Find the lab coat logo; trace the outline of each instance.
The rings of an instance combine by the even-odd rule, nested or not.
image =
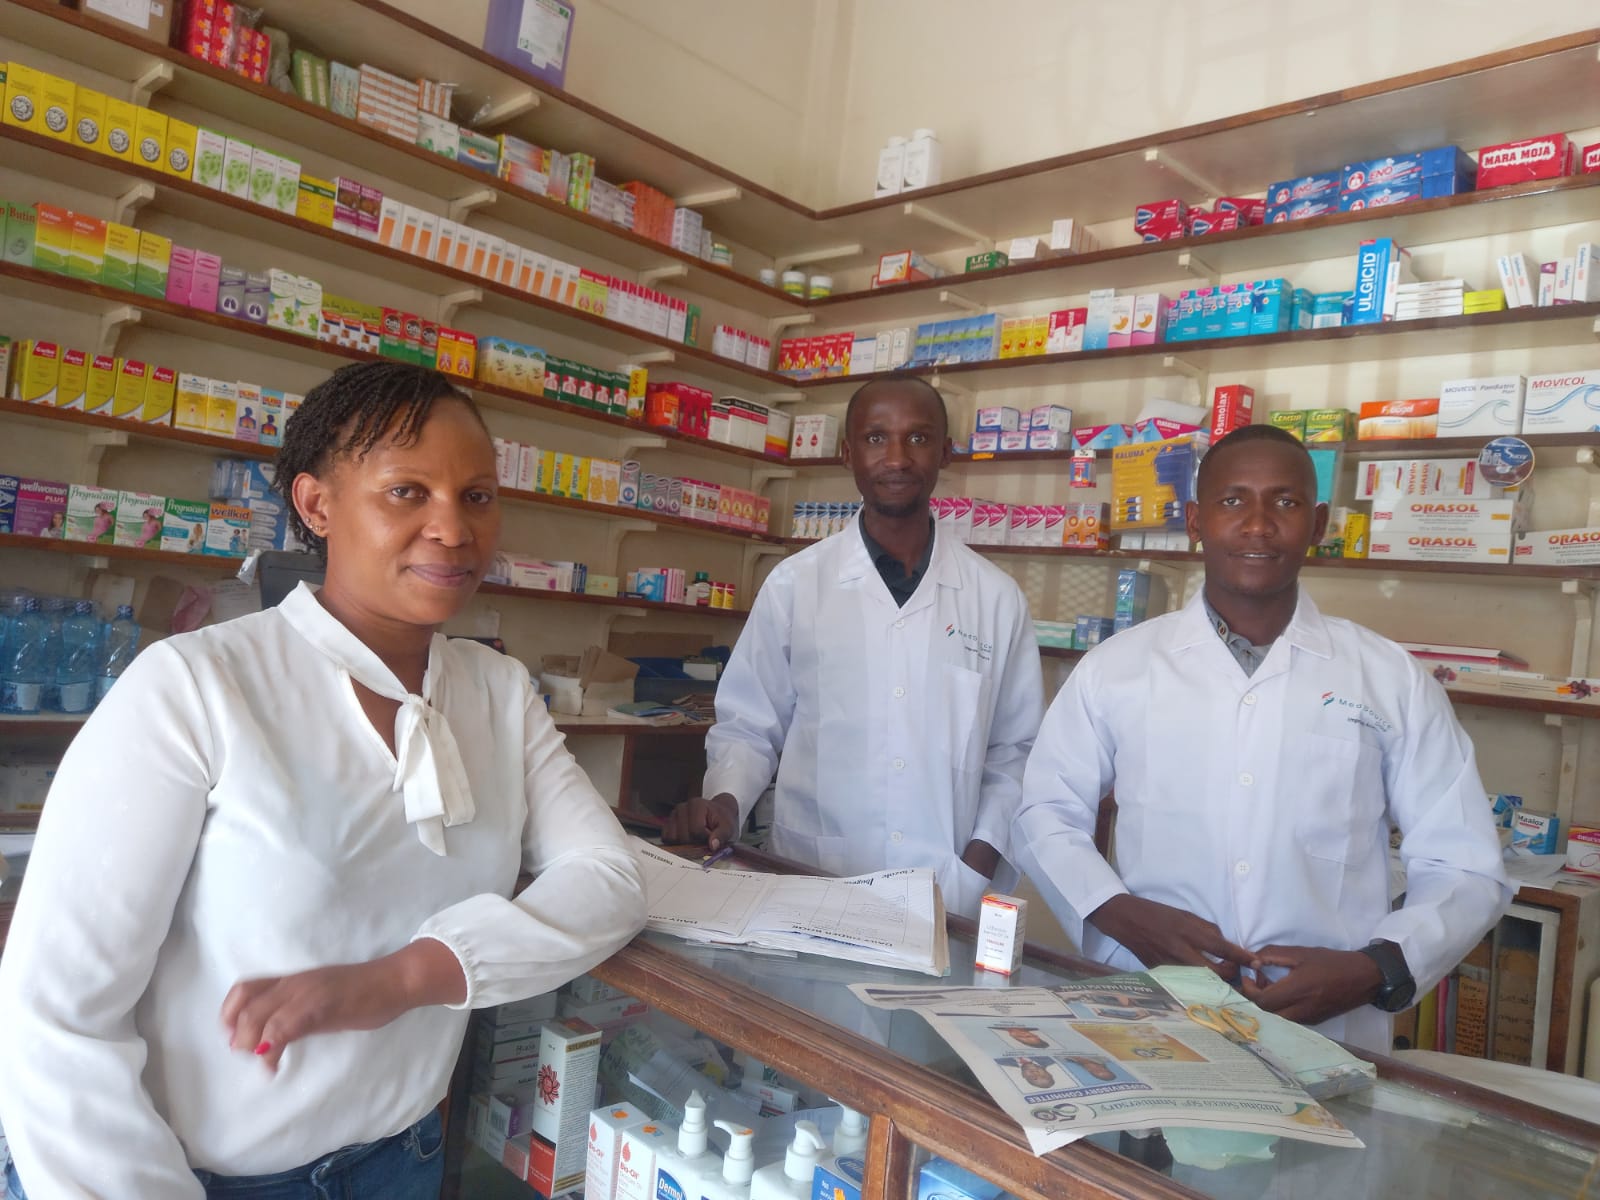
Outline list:
[[[992,642],[982,641],[975,635],[960,630],[953,622],[946,627],[946,637],[959,637],[966,651],[973,653],[982,661],[992,661],[994,645]]]
[[[1394,727],[1390,721],[1366,704],[1338,696],[1330,691],[1322,694],[1321,699],[1324,707],[1336,706],[1347,711],[1346,720],[1381,733],[1391,733]]]

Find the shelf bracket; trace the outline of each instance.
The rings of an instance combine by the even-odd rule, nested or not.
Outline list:
[[[1574,679],[1588,677],[1593,643],[1596,590],[1588,581],[1569,579],[1561,581],[1561,594],[1572,597],[1574,620],[1574,631],[1572,649],[1569,665],[1570,677]]]
[[[472,125],[476,128],[491,128],[505,124],[536,109],[541,101],[539,95],[530,89],[523,89],[499,101],[487,106],[473,118]]]
[[[492,189],[483,188],[470,192],[450,202],[449,209],[449,216],[452,221],[459,222],[476,210],[493,205],[498,194]]]
[[[1600,338],[1600,317],[1596,317],[1592,326],[1592,332],[1596,338]]]
[[[131,224],[132,217],[143,207],[155,199],[155,191],[153,185],[142,180],[114,200],[114,222],[121,224]]]
[[[675,363],[675,352],[663,349],[629,356],[628,361],[631,365],[647,366]]]
[[[982,251],[992,251],[995,246],[994,240],[981,232],[927,206],[916,202],[905,202],[902,206],[902,212],[906,216],[918,219],[966,239]]]
[[[628,608],[612,608],[607,610],[602,622],[602,626],[604,633],[603,641],[608,643],[615,624],[619,621],[629,619],[643,619],[649,614],[644,608]]]
[[[929,378],[929,383],[947,397],[956,397],[968,400],[975,399],[975,393],[958,381],[950,381],[936,370]]]
[[[1162,366],[1164,370],[1198,382],[1205,378],[1206,372],[1180,357],[1173,355],[1164,355],[1162,359]]]
[[[791,314],[772,318],[769,324],[771,333],[775,336],[787,329],[806,326],[815,323],[815,313],[808,313]]]
[[[1175,174],[1201,192],[1205,198],[1211,199],[1228,194],[1226,189],[1194,170],[1179,157],[1174,156],[1168,151],[1153,147],[1145,150],[1143,159],[1148,163],[1155,164]]]
[[[688,274],[688,266],[681,263],[675,263],[653,268],[644,269],[638,272],[638,282],[643,285],[652,287],[667,280],[686,278]]]
[[[862,255],[864,249],[860,243],[850,243],[777,257],[774,261],[774,268],[780,275],[783,271],[796,267],[856,258]]]
[[[171,84],[175,77],[174,66],[165,62],[156,62],[132,83],[130,99],[135,106],[147,107],[151,97]]]
[[[1546,725],[1559,727],[1561,748],[1559,772],[1556,791],[1556,812],[1563,828],[1570,828],[1576,805],[1577,785],[1581,737],[1578,720],[1547,713],[1544,718]]]
[[[1178,254],[1178,267],[1191,276],[1204,281],[1215,287],[1220,283],[1220,273],[1218,269],[1190,251],[1185,251]]]
[[[743,191],[735,185],[718,189],[711,189],[701,192],[689,194],[675,198],[674,202],[678,207],[698,209],[737,202],[742,199]]]
[[[452,324],[459,310],[464,307],[480,304],[483,299],[483,290],[473,287],[453,292],[440,297],[438,309],[438,322],[443,325]]]
[[[80,474],[93,485],[99,485],[99,469],[107,449],[126,447],[129,441],[129,435],[126,431],[92,428],[88,432],[84,454],[79,469]]]
[[[794,479],[797,473],[792,469],[784,468],[753,468],[752,473],[752,479],[751,486],[754,491],[761,492],[772,482]],[[776,547],[780,552],[783,547]]]
[[[757,564],[762,557],[781,557],[787,554],[789,548],[785,546],[761,543],[751,543],[744,546],[741,561],[739,584],[739,595],[744,598],[744,606],[748,608],[750,599],[755,593],[754,573]]]
[[[764,399],[767,403],[782,405],[802,402],[805,398],[804,393],[797,391],[780,391],[765,394]]]
[[[950,290],[941,290],[939,294],[939,302],[969,313],[980,314],[987,311],[986,306],[981,305],[958,292]]]
[[[1600,456],[1597,456],[1595,447],[1579,447],[1575,456],[1577,466],[1587,468],[1592,471],[1600,470]],[[1591,525],[1593,522],[1594,515],[1591,511]]]
[[[624,538],[635,533],[649,533],[657,530],[658,526],[655,522],[630,518],[624,518],[610,521],[607,527],[606,561],[616,567],[621,544]]]
[[[617,445],[618,454],[623,457],[627,457],[641,450],[651,450],[665,448],[667,444],[666,440],[658,436],[646,435],[634,435],[620,438]]]
[[[100,317],[96,347],[96,353],[100,355],[108,355],[112,354],[124,326],[137,325],[142,317],[139,309],[123,304]]]

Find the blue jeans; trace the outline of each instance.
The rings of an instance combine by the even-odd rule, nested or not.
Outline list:
[[[205,1188],[208,1200],[437,1200],[442,1186],[444,1166],[442,1120],[436,1109],[407,1130],[380,1141],[343,1148],[307,1166],[269,1175],[231,1177],[198,1170],[194,1173]],[[14,1161],[6,1171],[6,1200],[27,1200]]]

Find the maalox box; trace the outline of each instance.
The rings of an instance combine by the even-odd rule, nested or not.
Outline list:
[[[1600,430],[1600,369],[1533,376],[1528,378],[1523,416],[1522,433],[1587,432]]]

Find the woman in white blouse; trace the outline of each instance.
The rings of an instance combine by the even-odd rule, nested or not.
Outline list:
[[[438,1111],[472,1010],[546,992],[605,959],[638,932],[645,914],[641,881],[616,819],[570,756],[520,662],[436,631],[467,604],[493,557],[499,526],[494,447],[475,407],[442,376],[418,367],[381,362],[344,368],[312,391],[287,427],[277,470],[299,537],[327,555],[324,587],[296,591],[277,608],[153,644],[135,661],[71,744],[48,798],[0,970],[0,1117],[14,1156],[8,1194],[32,1199],[437,1197],[442,1173]],[[512,896],[521,868],[535,881]]]

